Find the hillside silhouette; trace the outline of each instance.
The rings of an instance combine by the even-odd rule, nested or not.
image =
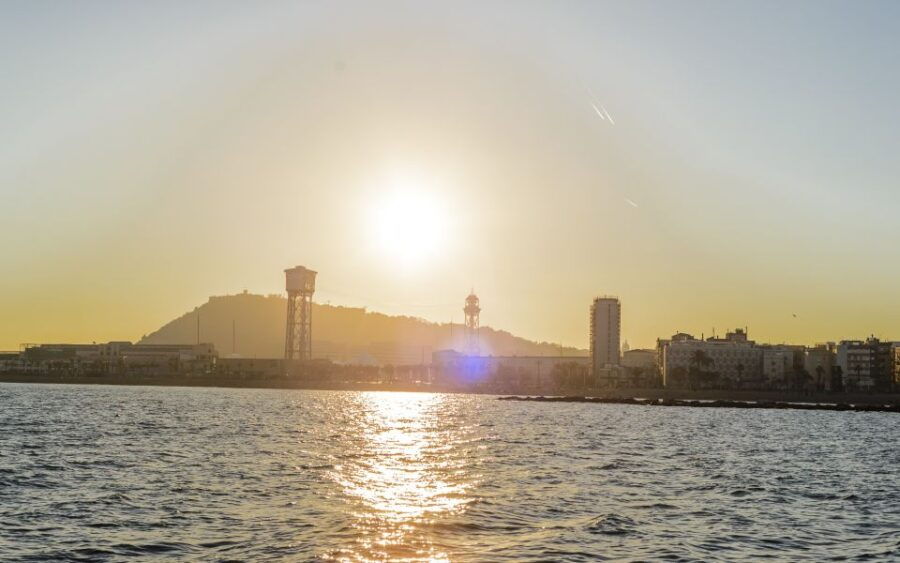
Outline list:
[[[405,365],[430,362],[431,351],[445,349],[463,350],[463,328],[460,324],[434,323],[414,317],[387,315],[358,308],[313,304],[313,356],[344,363]],[[143,337],[142,343],[159,344],[196,342],[199,316],[199,336],[201,341],[214,343],[221,357],[232,356],[266,358],[281,358],[284,352],[284,328],[286,316],[286,299],[278,295],[263,296],[245,292],[241,294],[209,297],[208,302],[168,323],[156,331]],[[555,356],[559,355],[584,356],[588,351],[544,342],[538,343],[487,327],[482,327],[479,333],[481,350],[484,355]]]

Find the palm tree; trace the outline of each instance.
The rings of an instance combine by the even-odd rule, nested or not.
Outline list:
[[[712,364],[714,362],[705,351],[698,349],[693,352],[691,358],[691,363],[692,363],[700,367],[706,367]]]
[[[794,367],[794,386],[796,391],[804,391],[806,382],[810,377],[809,375],[803,367]]]
[[[738,374],[738,383],[739,387],[743,387],[743,372],[745,371],[745,367],[742,362],[741,364],[740,362],[735,366]]]
[[[713,364],[714,362],[704,350],[697,349],[692,353],[690,362],[693,367],[689,373],[692,376],[689,378],[695,382],[700,376],[705,375],[704,368],[706,368]]]
[[[823,390],[824,388],[823,382],[825,369],[821,364],[816,366],[815,370],[816,374],[816,386],[819,391]]]
[[[671,370],[670,377],[666,379],[665,386],[668,387],[680,387],[687,383],[688,375],[688,371],[682,366],[677,366]]]

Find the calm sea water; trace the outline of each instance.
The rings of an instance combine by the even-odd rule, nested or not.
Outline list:
[[[208,560],[470,560],[725,559],[897,559],[900,552],[900,417],[894,414],[641,407],[622,405],[501,402],[486,396],[459,395],[1,384],[0,389],[0,560],[121,560],[139,557]]]

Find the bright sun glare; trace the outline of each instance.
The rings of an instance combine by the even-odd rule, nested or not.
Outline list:
[[[391,186],[389,190],[379,196],[372,208],[372,220],[373,242],[377,247],[378,252],[399,266],[407,269],[421,267],[439,252],[445,249],[448,229],[448,214],[435,193],[425,186],[414,183],[399,183]]]

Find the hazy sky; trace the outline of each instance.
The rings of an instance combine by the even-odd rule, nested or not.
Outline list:
[[[284,268],[300,263],[320,271],[317,300],[461,323],[464,297],[473,286],[483,302],[482,323],[531,338],[587,346],[588,306],[594,294],[617,294],[623,301],[623,336],[634,346],[651,346],[657,336],[746,326],[757,340],[811,342],[876,335],[900,340],[900,64],[900,4],[893,2],[456,2],[143,2],[6,2],[0,18],[0,349],[16,349],[21,342],[135,340],[218,293],[281,293]]]

